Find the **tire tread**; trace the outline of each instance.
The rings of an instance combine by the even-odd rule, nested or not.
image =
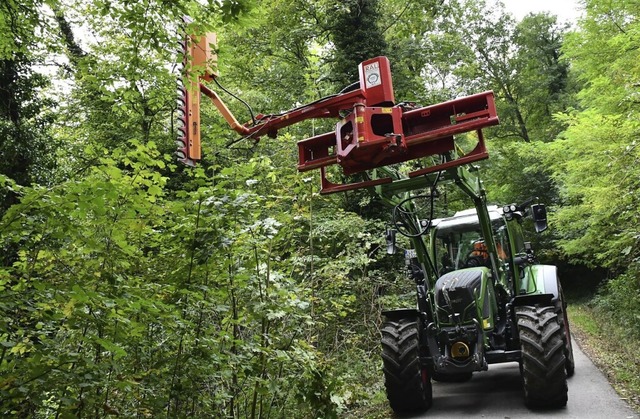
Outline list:
[[[564,331],[560,326],[559,319],[554,307],[526,306],[516,307],[522,354],[522,374],[526,406],[533,408],[554,408],[566,406],[568,397],[565,351]]]
[[[432,391],[430,379],[423,383],[423,370],[420,361],[419,335],[417,321],[414,317],[413,319],[397,319],[385,321],[382,327],[382,348],[383,370],[387,395],[391,408],[397,413],[402,413],[424,411],[430,407],[432,402]]]

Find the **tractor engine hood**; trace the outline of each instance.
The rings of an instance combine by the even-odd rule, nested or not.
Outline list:
[[[490,270],[485,267],[475,267],[455,271],[447,273],[440,277],[435,285],[435,298],[438,321],[442,325],[458,325],[478,322],[485,329],[491,329],[493,325],[493,311],[491,305],[493,289],[493,285],[490,279]]]

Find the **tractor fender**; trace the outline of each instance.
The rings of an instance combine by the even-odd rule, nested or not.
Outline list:
[[[553,306],[560,298],[561,294],[561,290],[557,272],[557,267],[552,265],[533,265],[528,267],[526,274],[529,278],[527,278],[535,284],[535,291],[515,297],[514,305],[533,305],[538,304],[546,306]]]
[[[536,281],[537,288],[543,293],[549,294],[553,294],[553,299],[556,300],[560,297],[560,286],[556,266],[550,265],[533,265],[532,268]]]

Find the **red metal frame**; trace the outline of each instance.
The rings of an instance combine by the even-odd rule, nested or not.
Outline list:
[[[332,117],[340,119],[334,131],[315,136],[298,142],[299,159],[298,171],[306,171],[321,168],[322,194],[374,186],[392,181],[390,179],[379,179],[349,184],[334,184],[326,178],[326,165],[339,164],[345,175],[355,174],[379,167],[439,154],[455,151],[454,136],[476,130],[479,142],[472,151],[455,159],[409,173],[412,177],[447,169],[483,159],[488,157],[481,128],[499,124],[493,93],[489,91],[421,108],[394,104],[394,98],[389,60],[385,57],[376,57],[359,65],[360,85],[358,89],[323,99],[281,114],[273,115],[259,115],[257,124],[239,124],[219,98],[216,93],[201,84],[201,91],[211,99],[233,129],[244,136],[257,139],[264,135],[275,137],[278,130],[307,119]]]

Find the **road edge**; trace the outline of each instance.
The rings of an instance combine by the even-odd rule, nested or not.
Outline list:
[[[616,392],[621,400],[625,402],[634,412],[640,414],[640,394],[633,394],[632,390],[622,381],[617,379],[614,367],[599,353],[605,347],[607,351],[616,350],[611,348],[611,344],[598,336],[595,336],[581,329],[580,325],[573,323],[571,326],[571,332],[574,340],[580,348],[603,374]],[[624,357],[624,353],[620,350],[617,355]],[[596,348],[601,348],[600,351]]]

